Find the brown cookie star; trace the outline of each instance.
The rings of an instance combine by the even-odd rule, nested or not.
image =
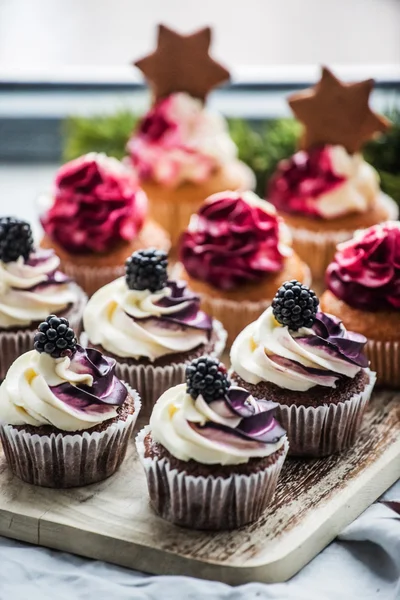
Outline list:
[[[389,121],[371,110],[369,106],[369,99],[374,83],[372,79],[355,83],[345,83],[336,78],[328,68],[323,67],[320,81],[313,87],[291,95],[288,100],[290,106],[294,114],[304,125],[304,132],[301,145],[304,149],[323,144],[343,145],[349,153],[359,152],[363,144],[379,132],[384,132],[389,126]]]
[[[153,90],[155,101],[165,97],[172,93],[181,91],[189,94],[204,101],[210,90],[220,83],[229,79],[229,73],[225,68],[210,57],[209,50],[211,39],[211,29],[207,27],[189,35],[182,35],[170,29],[164,25],[159,25],[157,47],[154,52],[134,63],[143,73]]]

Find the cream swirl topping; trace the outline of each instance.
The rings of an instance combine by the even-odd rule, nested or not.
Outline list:
[[[151,433],[153,440],[163,445],[172,455],[180,460],[187,461],[192,459],[203,464],[235,465],[248,462],[252,458],[259,458],[271,455],[284,445],[286,438],[284,431],[275,420],[272,415],[275,404],[258,402],[241,388],[231,388],[228,392],[234,404],[234,394],[242,394],[244,398],[239,411],[232,410],[223,399],[207,403],[200,394],[195,401],[186,391],[186,384],[181,384],[166,391],[157,402],[153,410],[150,420]],[[259,424],[250,435],[239,428],[246,419],[238,413],[244,411],[253,421],[257,419]]]
[[[256,384],[265,381],[289,390],[305,391],[317,385],[335,387],[338,379],[343,376],[352,378],[369,363],[361,351],[367,341],[365,337],[351,332],[347,332],[341,322],[333,316],[318,312],[313,328],[302,328],[294,332],[276,322],[271,306],[259,318],[244,329],[236,339],[232,346],[230,355],[232,368],[242,379],[251,384]]]
[[[76,431],[88,429],[117,416],[117,407],[122,404],[128,394],[126,388],[114,375],[115,362],[102,356],[95,350],[85,351],[80,346],[74,356],[55,359],[44,353],[40,354],[34,350],[21,355],[11,366],[3,383],[0,387],[0,420],[3,424],[41,426],[50,425],[64,431]]]
[[[58,257],[52,251],[37,250],[30,255],[29,259],[25,262],[22,257],[13,262],[7,262],[0,261],[0,328],[5,329],[13,327],[22,327],[45,319],[49,314],[62,311],[78,301],[78,289],[67,277],[58,270],[60,262]]]
[[[148,290],[131,290],[127,287],[125,278],[121,277],[97,291],[88,302],[83,318],[84,328],[91,343],[95,345],[100,345],[107,351],[117,356],[137,359],[145,357],[152,361],[162,356],[175,353],[186,352],[208,342],[213,323],[199,308],[199,298],[186,293],[183,287],[172,282],[158,292],[152,293]],[[178,287],[178,295],[174,293]]]

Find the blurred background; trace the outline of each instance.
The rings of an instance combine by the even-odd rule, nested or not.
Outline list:
[[[38,0],[0,0],[0,200],[3,210],[6,203],[12,201],[17,212],[31,210],[28,200],[50,186],[57,164],[92,145],[118,155],[128,131],[148,104],[149,98],[140,73],[129,63],[154,49],[157,23],[162,22],[181,32],[190,32],[205,25],[214,27],[212,55],[232,69],[231,85],[211,93],[209,103],[230,118],[241,122],[232,125],[241,154],[246,153],[249,162],[261,165],[264,170],[273,167],[268,150],[275,143],[279,152],[290,152],[294,135],[280,121],[275,128],[275,120],[290,116],[285,99],[290,91],[315,83],[321,64],[328,64],[341,77],[351,80],[374,77],[377,83],[372,100],[373,108],[393,114],[399,105],[400,73],[400,0],[206,0],[191,2],[179,0]],[[400,164],[400,135],[397,129],[396,148],[386,162]]]

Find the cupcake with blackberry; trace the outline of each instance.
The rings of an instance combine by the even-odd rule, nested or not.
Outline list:
[[[366,353],[371,362],[371,368],[377,371],[378,384],[393,387],[400,387],[400,222],[388,222],[356,232],[353,239],[338,246],[334,260],[328,267],[326,275],[326,284],[328,289],[321,298],[321,306],[324,311],[340,314],[345,326],[367,337]]]
[[[274,418],[275,404],[264,400],[257,400],[242,388],[232,385],[227,376],[226,368],[216,360],[209,357],[201,357],[191,362],[186,371],[186,383],[168,389],[158,400],[151,415],[150,424],[139,433],[136,439],[137,450],[146,475],[151,504],[159,516],[176,524],[195,529],[221,530],[238,528],[259,518],[273,497],[279,475],[288,450],[288,444],[285,432]]]
[[[138,186],[137,179],[131,171],[116,159],[102,154],[90,153],[61,166],[55,180],[55,188],[52,194],[40,197],[41,221],[45,234],[41,244],[45,248],[53,248],[60,258],[63,270],[77,281],[89,295],[123,273],[122,263],[135,249],[153,246],[168,250],[170,245],[169,237],[163,228],[147,218],[147,199],[145,193]]]
[[[312,290],[296,281],[285,282],[278,291],[271,306],[253,323],[244,329],[234,342],[231,351],[232,377],[235,383],[244,387],[257,399],[271,400],[278,403],[276,414],[278,420],[287,431],[292,456],[324,456],[344,450],[354,443],[377,376],[368,367],[368,360],[364,353],[366,338],[362,335],[347,330],[339,318],[327,313],[318,311],[319,301]]]
[[[323,67],[321,80],[312,88],[292,95],[289,99],[291,109],[304,126],[301,148],[294,156],[281,162],[268,187],[268,200],[273,203],[292,231],[294,249],[310,266],[314,278],[323,278],[328,264],[333,258],[337,244],[351,238],[355,230],[398,217],[398,205],[380,190],[378,174],[362,157],[362,146],[375,135],[385,131],[390,124],[385,118],[373,112],[369,106],[369,97],[373,87],[373,80],[345,84],[335,77],[329,69]]]
[[[165,252],[153,249],[136,251],[126,262],[126,275],[105,286],[96,292],[89,301],[84,313],[84,329],[90,345],[111,356],[116,360],[116,373],[141,393],[145,409],[149,411],[158,397],[168,388],[184,381],[186,366],[191,360],[203,354],[219,356],[225,347],[226,333],[221,324],[200,310],[200,299],[186,288],[184,282],[168,280],[167,271],[167,256]]]
[[[201,296],[203,309],[223,323],[228,332],[228,342],[231,343],[242,329],[261,314],[270,304],[277,288],[286,280],[294,278],[309,284],[310,276],[308,266],[292,251],[290,233],[272,205],[250,192],[240,193],[227,191],[209,197],[192,217],[188,228],[181,238],[180,247],[180,264],[176,269],[176,273],[185,280],[193,291]]]
[[[47,487],[64,488],[91,484],[111,476],[122,462],[141,406],[139,395],[116,377],[114,360],[93,349],[85,349],[77,343],[75,333],[66,318],[51,315],[40,324],[33,343],[34,349],[23,354],[12,364],[0,389],[0,435],[7,462],[13,473],[26,482]]]
[[[186,227],[192,214],[209,195],[227,189],[253,189],[255,181],[252,171],[237,158],[237,149],[229,134],[227,125],[222,116],[209,110],[205,105],[206,97],[212,88],[229,78],[229,72],[208,55],[211,38],[211,28],[205,28],[190,35],[181,35],[160,24],[158,32],[158,45],[156,51],[135,63],[148,80],[153,96],[153,105],[143,118],[127,144],[130,162],[138,174],[142,186],[149,198],[150,215],[167,229],[175,246],[181,233]]]
[[[67,276],[59,270],[60,262],[53,250],[35,249],[31,228],[27,222],[13,217],[1,217],[0,222],[0,381],[4,378],[8,368],[18,356],[32,347],[35,331],[39,323],[51,312],[57,312],[70,320],[73,327],[79,330],[83,311],[87,298],[83,290]]]

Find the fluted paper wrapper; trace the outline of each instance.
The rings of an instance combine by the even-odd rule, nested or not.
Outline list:
[[[24,430],[19,430],[11,425],[0,425],[0,435],[8,465],[14,474],[27,483],[52,488],[67,488],[88,485],[105,479],[112,475],[119,467],[124,459],[129,441],[132,437],[134,427],[141,407],[141,403],[139,395],[127,386],[129,393],[134,400],[135,412],[124,421],[120,420],[110,425],[106,430],[99,432],[90,432],[85,431],[79,434],[53,433],[49,435],[32,434]]]
[[[128,382],[130,386],[137,390],[142,399],[143,406],[142,411],[144,415],[149,416],[155,403],[164,392],[171,387],[181,384],[185,382],[185,374],[188,361],[180,363],[175,363],[164,366],[155,366],[151,364],[140,364],[132,365],[121,362],[116,362],[116,375],[121,379]],[[218,336],[213,350],[207,354],[219,358],[222,354],[225,347],[227,335],[225,330],[220,322],[214,319],[214,330]]]
[[[100,288],[125,274],[125,265],[121,265],[109,267],[98,267],[75,265],[69,261],[61,260],[60,267],[63,272],[74,280],[81,287],[85,290],[89,297],[93,295]]]
[[[322,457],[340,452],[353,445],[357,436],[365,409],[370,398],[376,379],[376,373],[367,370],[370,380],[362,392],[354,395],[346,401],[317,407],[291,406],[280,404],[276,407],[275,417],[286,431],[289,441],[289,455],[293,456],[314,457]]]
[[[234,474],[227,478],[208,476],[209,477],[188,475],[183,471],[172,468],[166,457],[161,459],[145,457],[144,438],[151,429],[148,425],[138,433],[136,440],[136,445],[139,457],[145,471],[151,504],[156,513],[163,518],[175,524],[194,529],[217,530],[235,529],[257,520],[271,501],[275,491],[277,483],[288,449],[287,440],[285,444],[285,452],[271,465],[262,471],[248,475]]]
[[[400,388],[400,342],[395,340],[391,341],[382,341],[369,339],[364,350],[370,361],[370,368],[376,372],[377,378],[377,385],[392,388]]]
[[[22,354],[32,350],[34,345],[34,337],[37,329],[23,329],[14,331],[0,330],[0,381],[5,378],[7,372],[12,363]],[[70,325],[79,337],[81,329],[81,322],[83,309],[88,298],[82,292],[82,298],[79,304],[68,317]]]
[[[356,230],[318,231],[318,232],[304,228],[289,227],[292,235],[293,247],[295,251],[310,267],[313,279],[320,280],[324,279],[326,270],[328,266],[332,261],[336,252],[337,245],[352,238]],[[380,201],[387,211],[387,220],[397,220],[399,211],[397,204],[387,196],[381,193]]]

